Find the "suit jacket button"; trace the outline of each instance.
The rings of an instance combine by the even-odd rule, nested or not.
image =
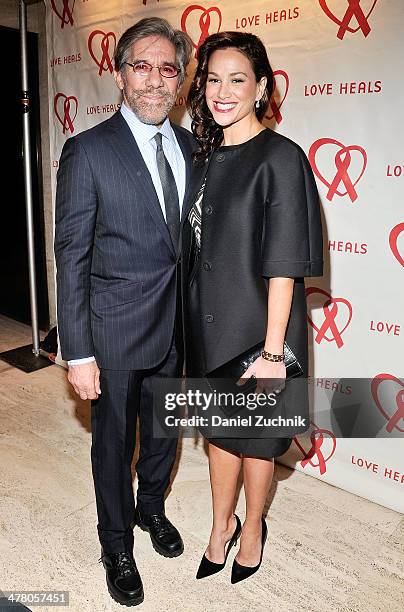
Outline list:
[[[205,208],[205,213],[210,215],[211,214],[213,213],[213,206],[211,205],[207,205]]]
[[[212,268],[211,264],[208,262],[204,262],[203,265],[203,269],[206,271],[210,271]]]
[[[216,158],[217,162],[223,162],[225,158],[225,155],[223,153],[219,153]]]
[[[205,321],[208,323],[210,323],[214,321],[214,316],[210,314],[209,314],[205,316]]]

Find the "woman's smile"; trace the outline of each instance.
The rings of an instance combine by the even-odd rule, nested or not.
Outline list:
[[[224,113],[228,112],[232,110],[237,106],[237,102],[228,102],[214,101],[213,105],[213,109],[217,112]]]

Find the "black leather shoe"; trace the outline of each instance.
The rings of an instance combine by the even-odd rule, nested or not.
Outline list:
[[[241,522],[238,516],[234,514],[236,521],[236,527],[234,532],[230,540],[227,545],[225,553],[225,558],[223,563],[216,563],[211,561],[207,558],[205,554],[202,558],[200,565],[197,572],[196,579],[204,578],[215,574],[222,570],[225,567],[229,553],[232,547],[237,545],[237,541],[241,533]]]
[[[131,552],[106,553],[102,551],[100,562],[102,562],[106,572],[106,580],[109,593],[114,600],[122,605],[129,606],[135,606],[143,602],[144,598],[143,586],[140,575],[137,569],[135,561]]]
[[[240,564],[234,559],[232,568],[231,579],[231,583],[234,584],[243,580],[249,577],[258,571],[261,566],[264,546],[266,540],[267,534],[267,526],[263,517],[261,520],[262,529],[261,542],[261,550],[260,559],[259,563],[255,566],[244,566]]]
[[[154,549],[160,554],[166,557],[176,557],[182,554],[184,549],[183,541],[178,531],[167,518],[164,512],[153,514],[144,514],[136,508],[134,523],[138,525],[143,531],[149,532]]]

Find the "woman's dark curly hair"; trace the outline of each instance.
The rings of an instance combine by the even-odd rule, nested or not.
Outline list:
[[[214,149],[221,145],[223,138],[223,128],[215,122],[206,102],[205,96],[209,59],[213,52],[219,49],[234,48],[244,54],[250,61],[258,84],[262,77],[267,77],[267,83],[265,91],[255,111],[258,120],[261,121],[265,114],[274,86],[273,72],[269,62],[264,44],[258,37],[251,33],[227,31],[211,35],[204,42],[198,50],[198,64],[195,75],[188,94],[187,105],[192,120],[191,129],[200,147],[194,152],[193,157],[194,162],[204,161]]]

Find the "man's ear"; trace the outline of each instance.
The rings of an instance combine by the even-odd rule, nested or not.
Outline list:
[[[114,70],[113,72],[114,78],[118,88],[122,91],[123,91],[124,87],[124,80],[122,76],[121,71],[118,71]]]

